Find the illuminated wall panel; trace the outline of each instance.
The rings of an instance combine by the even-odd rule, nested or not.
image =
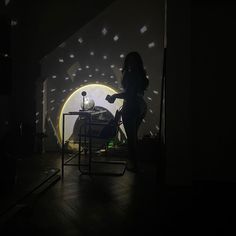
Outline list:
[[[110,95],[114,90],[118,92],[122,91],[121,84],[121,69],[125,55],[131,51],[137,51],[141,54],[150,81],[150,85],[144,97],[148,105],[148,112],[140,129],[139,136],[157,134],[159,127],[160,99],[161,78],[163,55],[164,6],[164,0],[148,1],[135,1],[131,0],[127,1],[119,0],[114,3],[97,17],[86,25],[73,35],[62,43],[49,54],[44,57],[41,62],[42,68],[42,79],[46,81],[46,89],[42,91],[45,95],[41,105],[47,107],[46,115],[44,114],[45,119],[49,120],[56,137],[60,140],[60,115],[62,111],[76,110],[80,109],[80,88],[91,84],[99,86],[85,87],[89,92],[90,96],[94,96],[95,105],[103,106],[109,109],[112,113],[121,105],[120,101],[113,105],[113,106],[104,100],[106,91]],[[103,87],[99,85],[104,85],[107,87]]]

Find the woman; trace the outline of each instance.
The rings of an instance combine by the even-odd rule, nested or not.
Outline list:
[[[130,52],[125,58],[122,72],[123,74],[122,81],[121,83],[124,89],[124,92],[112,95],[112,96],[108,95],[106,98],[109,103],[114,103],[115,99],[124,99],[122,111],[122,118],[124,127],[126,132],[128,144],[128,149],[129,157],[128,170],[137,170],[138,154],[137,148],[138,142],[138,130],[143,118],[145,117],[147,109],[147,105],[143,98],[144,92],[147,88],[149,84],[149,81],[146,76],[146,72],[144,68],[142,59],[138,52]]]

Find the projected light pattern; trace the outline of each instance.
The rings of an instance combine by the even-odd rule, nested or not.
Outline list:
[[[117,35],[116,34],[113,38],[113,39],[115,42],[119,40],[119,36]]]
[[[102,30],[102,34],[105,35],[106,35],[108,31],[106,30],[108,29],[104,28]]]
[[[12,19],[11,22],[11,26],[13,26],[13,27],[17,25],[18,23],[19,22],[15,19]]]
[[[69,109],[65,111],[73,111],[78,101],[71,99],[85,86],[92,86],[91,94],[99,94],[98,90],[101,89],[102,97],[96,96],[94,99],[96,105],[105,106],[108,110],[113,112],[116,107],[113,103],[107,108],[108,104],[105,100],[105,90],[108,94],[110,90],[120,92],[124,90],[121,86],[122,72],[122,68],[125,57],[130,51],[138,51],[141,55],[143,59],[150,83],[150,85],[144,96],[148,106],[148,111],[146,116],[142,123],[139,135],[141,137],[146,134],[153,135],[157,134],[159,122],[160,102],[159,92],[161,87],[161,77],[163,57],[163,38],[164,20],[162,12],[164,8],[161,0],[156,1],[160,9],[152,6],[152,0],[149,5],[143,0],[137,1],[135,8],[136,13],[139,15],[138,19],[130,14],[129,8],[133,9],[132,3],[128,1],[118,0],[107,9],[104,13],[93,20],[60,45],[42,60],[42,75],[44,80],[46,79],[47,83],[45,96],[46,96],[45,104],[47,108],[47,114],[57,133],[57,137],[60,137],[59,132],[61,124],[58,120],[65,107]],[[100,86],[104,86],[108,89],[103,90]],[[121,106],[122,100],[117,100]],[[122,20],[120,17],[120,12],[122,12]]]
[[[60,48],[64,48],[66,45],[66,43],[64,42],[59,45]]]
[[[148,47],[151,48],[155,47],[155,42],[152,42],[148,44]]]
[[[140,30],[140,31],[142,34],[146,32],[147,30],[147,26],[144,25]]]

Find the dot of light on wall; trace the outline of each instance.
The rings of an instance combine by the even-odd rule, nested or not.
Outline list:
[[[98,106],[103,107],[110,111],[114,116],[117,109],[118,110],[122,105],[122,100],[118,99],[112,104],[106,101],[105,98],[108,94],[111,95],[118,92],[113,89],[105,85],[97,84],[88,84],[90,85],[86,85],[79,88],[71,94],[65,102],[62,108],[60,113],[59,124],[59,131],[60,143],[62,139],[62,121],[63,113],[66,113],[74,111],[79,111],[80,109],[80,105],[82,101],[82,94],[81,96],[82,91],[86,91],[87,92],[87,96],[95,101],[95,106]],[[73,132],[73,128],[76,120],[78,117],[78,115],[69,115],[71,116],[67,116],[66,120],[65,139],[66,140],[70,137]],[[123,126],[121,126],[122,131],[125,133]]]
[[[11,22],[11,26],[15,26],[19,23],[18,22],[17,20],[13,20],[12,18]]]
[[[156,43],[152,42],[148,44],[148,47],[151,48],[155,47],[155,44]]]
[[[83,43],[83,39],[81,38],[79,38],[78,41],[79,43]]]
[[[114,41],[118,41],[119,40],[119,36],[117,35],[116,34],[113,38]]]
[[[66,43],[64,42],[59,45],[60,48],[64,48],[66,45]]]
[[[142,34],[147,31],[147,26],[144,25],[140,30],[140,34],[141,32]]]
[[[108,29],[104,28],[102,30],[102,34],[105,35],[106,35],[108,31],[106,30]]]

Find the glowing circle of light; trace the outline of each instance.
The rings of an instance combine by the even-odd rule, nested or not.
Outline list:
[[[108,94],[111,95],[117,93],[115,90],[105,85],[99,84],[89,84],[79,88],[71,94],[65,102],[62,108],[60,113],[59,124],[59,131],[60,143],[62,139],[62,127],[63,113],[76,112],[77,112],[81,109],[80,105],[82,102],[82,94],[81,96],[82,91],[86,91],[88,96],[95,101],[95,106],[103,107],[110,111],[114,116],[117,110],[122,106],[123,102],[121,99],[116,99],[116,101],[112,104],[105,100],[105,99]],[[65,141],[69,139],[69,138],[73,132],[73,128],[76,121],[78,117],[78,115],[70,115],[66,116],[65,128],[64,139]],[[124,133],[125,133],[123,125],[122,124],[121,128]]]

